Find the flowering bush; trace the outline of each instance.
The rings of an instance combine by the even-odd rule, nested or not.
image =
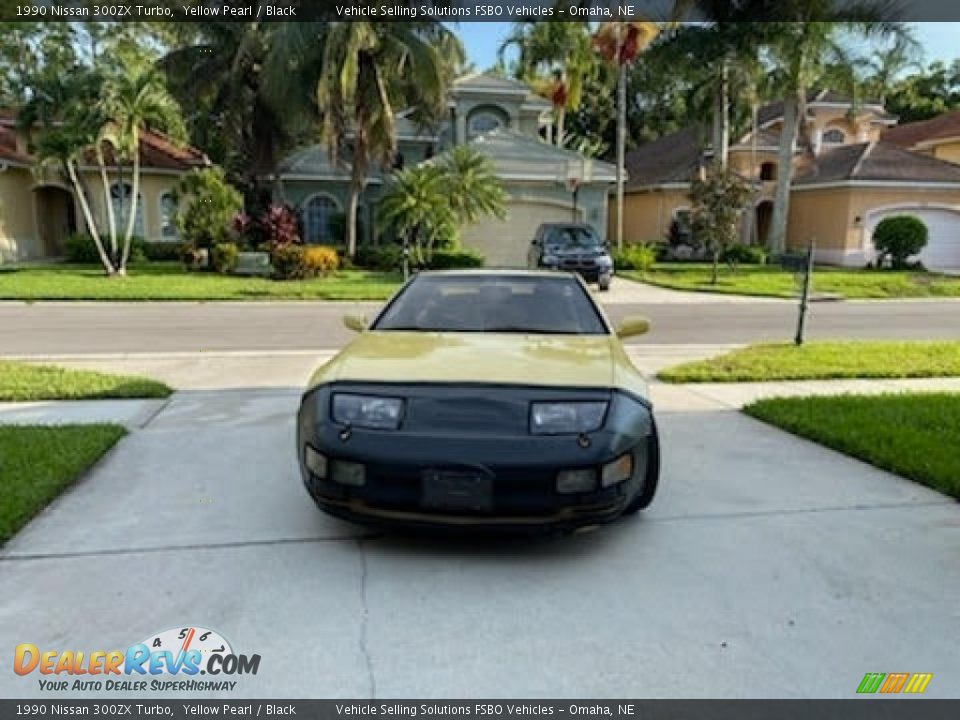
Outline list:
[[[327,276],[336,270],[340,265],[338,254],[333,248],[326,246],[311,246],[304,249],[302,257],[302,277],[308,277]]]
[[[272,205],[261,216],[258,221],[259,230],[263,241],[272,247],[296,244],[301,244],[297,217],[288,205]]]

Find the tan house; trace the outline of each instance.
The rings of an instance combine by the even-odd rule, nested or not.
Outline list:
[[[0,114],[0,261],[9,262],[62,256],[65,239],[74,233],[86,231],[83,213],[70,183],[60,168],[52,166],[40,167],[29,153],[24,135],[17,131],[14,116]],[[145,132],[141,135],[140,148],[142,171],[134,233],[152,242],[177,241],[177,231],[173,223],[173,190],[182,175],[193,168],[209,165],[207,157],[194,148],[178,146],[159,133]],[[97,167],[81,165],[79,174],[88,191],[95,219],[100,227],[105,227],[106,201]],[[120,212],[129,213],[131,188],[129,176],[122,183],[111,169],[111,200],[118,215],[118,227],[125,227]]]
[[[888,215],[906,213],[919,216],[927,225],[931,237],[919,259],[931,270],[960,270],[960,167],[947,161],[960,133],[944,137],[939,145],[904,146],[891,140],[899,130],[895,119],[878,104],[852,105],[849,99],[824,90],[810,96],[805,129],[813,145],[813,160],[797,153],[788,224],[788,248],[804,248],[815,238],[817,262],[860,267],[876,258],[871,235],[877,223]],[[627,242],[665,242],[689,232],[689,182],[711,155],[700,130],[690,127],[637,149],[627,155],[626,164],[629,179],[625,188],[624,237]],[[777,155],[783,119],[781,103],[774,103],[760,110],[757,129],[731,144],[729,166],[754,184],[752,241],[764,245],[769,231],[777,174]],[[611,228],[615,219],[615,208],[611,205]]]
[[[891,128],[883,133],[883,140],[900,146],[918,153],[960,165],[960,110],[955,110],[928,120],[904,124]]]

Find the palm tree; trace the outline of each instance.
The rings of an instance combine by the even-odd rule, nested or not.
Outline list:
[[[560,147],[564,141],[566,112],[578,109],[581,103],[584,86],[597,71],[595,58],[591,50],[591,39],[589,25],[585,22],[542,22],[525,21],[515,23],[511,33],[499,48],[500,61],[509,47],[517,47],[519,55],[515,68],[515,75],[532,85],[538,93],[548,98],[554,107],[556,127],[554,135],[555,144]]]
[[[110,79],[104,90],[104,114],[108,124],[105,137],[113,145],[119,168],[123,159],[132,159],[132,186],[130,196],[130,204],[123,236],[122,253],[116,268],[118,274],[125,275],[136,218],[140,181],[140,134],[148,126],[163,130],[178,139],[185,137],[178,104],[168,92],[159,73],[151,67],[139,67],[133,66]],[[121,199],[125,193],[122,181],[120,187]],[[108,207],[112,209],[107,197]]]
[[[322,70],[316,86],[317,101],[322,115],[322,133],[335,163],[342,154],[350,155],[351,178],[347,208],[347,254],[355,257],[357,245],[357,212],[360,193],[364,190],[371,165],[389,166],[396,152],[395,111],[411,107],[423,121],[440,118],[445,110],[446,93],[453,76],[453,67],[462,61],[462,48],[445,27],[437,22],[376,23],[372,22],[335,22],[329,24],[325,41]]]
[[[825,18],[828,14],[823,0],[798,0],[797,22],[768,22],[770,56],[774,64],[773,79],[783,103],[783,117],[778,156],[778,167],[774,206],[769,237],[770,250],[775,253],[783,252],[786,246],[786,236],[794,157],[799,139],[807,153],[812,153],[812,146],[806,135],[804,122],[808,92],[821,82],[830,67],[849,66],[850,61],[840,39],[842,32],[870,37],[887,37],[905,32],[900,25],[885,19],[886,13],[883,9],[861,9],[853,13],[834,13],[838,21],[798,21],[811,17]],[[845,16],[855,19],[840,22]]]
[[[627,66],[656,39],[662,28],[659,23],[648,21],[638,21],[633,23],[612,22],[602,24],[593,41],[593,45],[607,62],[615,63],[617,67],[617,122],[616,145],[617,158],[616,169],[616,243],[618,251],[623,249],[623,220],[626,142],[626,100]]]
[[[493,216],[502,219],[506,217],[505,203],[506,197],[505,191],[488,158],[467,145],[462,145],[454,148],[442,157],[439,164],[445,175],[445,199],[461,223],[474,224],[482,217]]]
[[[99,145],[106,120],[99,103],[91,103],[90,98],[95,97],[102,84],[102,76],[88,68],[75,67],[66,72],[61,68],[48,69],[31,79],[32,96],[17,115],[20,128],[28,138],[33,151],[41,164],[57,163],[69,180],[79,203],[87,227],[107,275],[112,276],[116,274],[115,266],[105,250],[86,190],[76,168],[89,151]]]

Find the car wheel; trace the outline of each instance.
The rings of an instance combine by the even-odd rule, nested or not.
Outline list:
[[[648,439],[648,458],[646,474],[643,487],[624,510],[624,515],[633,515],[651,504],[655,496],[658,484],[660,469],[660,446],[657,428],[654,421],[651,434]]]
[[[601,276],[598,280],[598,286],[599,290],[605,292],[609,290],[611,284],[611,280],[610,276]]]

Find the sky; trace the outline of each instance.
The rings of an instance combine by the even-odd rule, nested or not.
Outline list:
[[[478,70],[486,69],[496,62],[498,48],[509,32],[511,23],[477,22],[475,23],[460,23],[454,28],[466,46],[469,60],[473,62]],[[960,23],[944,23],[928,22],[910,24],[923,51],[925,61],[929,62],[938,59],[950,62],[960,56]]]

